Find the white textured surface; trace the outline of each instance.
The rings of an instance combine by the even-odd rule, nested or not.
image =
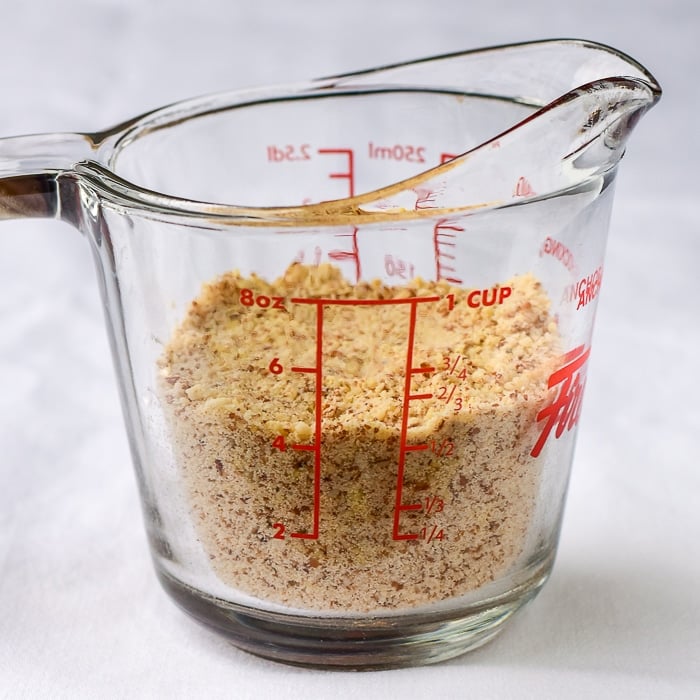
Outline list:
[[[65,224],[43,221],[2,222],[0,235],[0,697],[15,698],[440,698],[699,698],[700,687],[700,415],[698,367],[700,328],[697,275],[700,264],[700,221],[697,174],[700,9],[695,0],[653,0],[632,4],[593,0],[575,5],[551,0],[476,3],[355,0],[348,2],[198,0],[192,3],[139,0],[77,0],[18,2],[0,0],[0,135],[45,131],[98,129],[161,104],[211,91],[306,78],[437,53],[531,38],[578,36],[611,44],[638,58],[655,73],[666,92],[660,104],[640,123],[621,168],[586,398],[559,557],[552,578],[540,596],[491,645],[440,666],[378,673],[323,673],[280,666],[242,654],[180,613],[159,588],[149,560],[88,246]]]

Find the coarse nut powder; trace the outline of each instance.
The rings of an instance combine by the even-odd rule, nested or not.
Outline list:
[[[539,461],[529,456],[538,434],[536,416],[548,397],[547,380],[560,354],[558,333],[543,286],[530,274],[515,276],[500,287],[511,290],[492,305],[474,304],[468,289],[417,279],[400,286],[387,286],[378,281],[351,284],[334,265],[293,265],[275,282],[231,272],[205,285],[167,345],[160,360],[160,391],[196,532],[216,575],[232,589],[269,602],[315,611],[363,612],[409,608],[463,595],[507,573],[521,556],[532,518],[540,479]],[[427,303],[322,304],[323,323],[319,326],[319,304],[292,300],[387,300],[433,298]],[[318,451],[320,483],[315,493],[314,466]],[[316,516],[318,537],[310,538]],[[322,364],[321,376],[310,371]]]

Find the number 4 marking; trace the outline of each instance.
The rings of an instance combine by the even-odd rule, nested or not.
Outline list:
[[[286,445],[285,440],[283,435],[278,435],[272,443],[273,447],[282,451],[286,451]]]

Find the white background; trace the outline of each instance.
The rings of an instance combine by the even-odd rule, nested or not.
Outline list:
[[[637,127],[621,169],[578,445],[558,562],[546,589],[492,644],[465,656],[434,667],[370,673],[309,671],[258,660],[238,651],[182,614],[158,587],[149,559],[88,246],[68,225],[47,221],[0,222],[0,697],[19,698],[435,698],[700,698],[700,425],[698,363],[700,357],[698,143],[700,52],[700,5],[694,0],[585,1],[352,0],[348,2],[197,0],[190,3],[141,0],[0,1],[0,136],[31,132],[97,130],[154,107],[206,92],[303,79],[439,53],[536,38],[572,36],[606,42],[636,57],[656,75],[666,92],[660,103]]]

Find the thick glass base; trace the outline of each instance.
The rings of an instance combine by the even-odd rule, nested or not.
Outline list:
[[[497,634],[511,616],[536,595],[546,580],[549,571],[548,567],[538,567],[536,574],[505,595],[474,605],[458,609],[387,616],[343,617],[317,617],[273,612],[235,604],[211,597],[176,580],[162,570],[157,570],[161,583],[181,608],[200,622],[215,629],[230,639],[234,645],[250,653],[280,662],[311,667],[376,670],[430,664],[446,660],[481,646]]]

